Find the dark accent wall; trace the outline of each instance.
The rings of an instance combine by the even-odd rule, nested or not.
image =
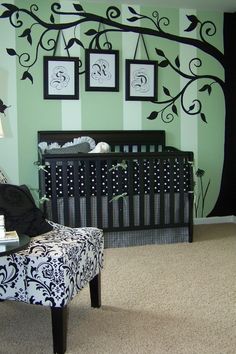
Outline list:
[[[218,199],[214,208],[208,216],[217,216],[236,215],[236,13],[224,13],[224,41],[225,63],[225,96],[226,110],[225,133],[224,162],[221,187]]]

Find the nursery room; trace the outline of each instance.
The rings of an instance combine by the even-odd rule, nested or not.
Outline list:
[[[236,34],[236,1],[164,0],[115,0],[69,0],[47,1],[12,0],[0,2],[0,110],[0,247],[1,353],[14,353],[103,354],[107,353],[196,354],[236,354],[235,299],[236,190],[235,98],[236,94],[236,45],[233,39]]]

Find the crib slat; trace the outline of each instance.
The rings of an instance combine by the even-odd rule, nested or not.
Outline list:
[[[168,176],[170,189],[169,193],[170,197],[170,224],[174,225],[175,221],[175,199],[174,182],[174,169],[175,159],[173,158],[169,158],[168,161],[169,165],[168,172],[169,173]]]
[[[184,223],[184,210],[185,206],[184,199],[184,174],[183,170],[184,166],[184,159],[185,158],[181,157],[179,159],[179,192],[180,206],[179,211],[180,223]]]
[[[149,208],[150,222],[150,226],[154,227],[155,223],[155,217],[154,219],[155,214],[154,203],[154,166],[155,160],[150,158],[149,161],[149,175],[148,173],[149,179]]]
[[[193,170],[192,165],[194,157],[193,158],[193,153],[189,153],[188,160],[188,170],[189,176],[188,195],[188,224],[189,238],[189,242],[192,242],[193,240],[193,211],[194,195],[193,191],[194,189]]]
[[[85,192],[86,216],[86,226],[92,225],[91,214],[91,187],[90,168],[90,161],[89,159],[85,159],[84,161],[85,165],[85,177],[86,181],[84,181],[85,187]]]
[[[52,194],[51,201],[51,209],[52,217],[53,221],[57,222],[59,221],[58,214],[58,206],[57,199],[58,201],[57,194],[56,172],[56,160],[52,160],[51,162],[50,160],[51,172],[51,196]]]
[[[111,158],[108,158],[107,161],[107,183],[107,206],[106,211],[108,214],[108,229],[112,229],[114,223],[113,222],[113,205],[112,200],[113,196],[112,191],[113,191],[112,182],[112,174],[111,170],[112,166],[112,162]]]
[[[145,208],[144,201],[144,182],[145,184],[144,176],[144,161],[143,159],[139,159],[138,161],[139,167],[139,226],[144,226],[144,212]]]
[[[133,184],[134,168],[135,161],[130,159],[127,162],[127,170],[128,168],[127,174],[128,182],[127,180],[128,186],[128,198],[129,206],[127,211],[128,213],[129,226],[132,227],[134,227],[134,188]]]
[[[160,211],[159,209],[160,215],[160,226],[162,226],[163,227],[165,223],[165,213],[169,213],[169,209],[168,211],[165,205],[165,200],[164,187],[165,189],[164,182],[164,166],[163,159],[161,159],[159,160],[160,172],[159,170],[160,176]]]
[[[97,227],[102,228],[102,174],[106,173],[105,172],[104,170],[102,173],[102,169],[101,164],[105,165],[105,160],[98,159],[97,158],[95,162],[96,170],[96,181],[97,179],[96,194],[97,205],[96,209]]]
[[[73,179],[74,195],[74,210],[75,216],[74,225],[75,227],[79,227],[81,224],[81,209],[80,204],[79,185],[79,164],[78,159],[74,159],[73,163],[74,167]]]
[[[69,210],[68,191],[68,179],[67,181],[68,173],[68,164],[66,160],[63,160],[62,163],[62,181],[63,199],[63,211],[64,221],[64,225],[69,226]],[[69,178],[71,178],[71,175],[69,175]]]
[[[123,197],[122,197],[118,199],[118,216],[119,224],[121,228],[124,227],[124,220],[123,201]],[[123,190],[122,186],[123,178],[122,168],[120,167],[121,168],[117,168],[118,178],[118,185],[117,187],[118,195],[122,195],[123,194]]]

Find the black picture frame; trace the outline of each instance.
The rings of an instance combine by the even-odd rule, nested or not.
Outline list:
[[[105,50],[89,49],[85,49],[85,90],[88,91],[119,91],[119,50]]]
[[[126,100],[137,101],[153,101],[157,100],[157,86],[158,64],[156,61],[146,60],[131,60],[127,59],[126,62],[126,95],[125,93]]]
[[[44,99],[62,99],[60,100],[69,99],[79,99],[79,58],[75,57],[45,56],[43,64],[44,72]]]

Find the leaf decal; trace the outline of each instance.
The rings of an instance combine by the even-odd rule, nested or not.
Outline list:
[[[84,45],[79,39],[75,38],[75,43],[79,45],[83,48],[84,48]]]
[[[201,92],[207,91],[210,96],[212,90],[211,86],[206,84],[207,85],[205,85],[200,89],[198,90]]]
[[[207,123],[206,117],[204,113],[202,113],[200,114],[202,121],[205,121],[203,122]]]
[[[27,37],[29,34],[30,36],[31,30],[32,29],[28,28],[24,30],[21,35],[18,36],[21,37]]]
[[[163,67],[167,67],[169,65],[169,61],[167,60],[163,60],[162,62],[158,63],[158,66]]]
[[[51,14],[50,19],[50,21],[54,24],[55,23],[55,19],[53,15],[54,14]]]
[[[169,89],[163,86],[163,90],[165,94],[165,95],[170,96],[172,96],[170,94]]]
[[[84,45],[83,44],[79,39],[75,38],[71,38],[68,42],[65,48],[65,50],[69,49],[70,48],[75,44],[77,44],[83,47],[84,49]]]
[[[135,10],[135,9],[130,6],[128,6],[129,11],[133,14],[138,15],[138,14]]]
[[[178,68],[180,68],[180,64],[179,57],[178,55],[175,60],[175,63]]]
[[[72,47],[75,42],[75,38],[71,38],[68,42],[65,48],[66,49],[68,49]]]
[[[152,120],[156,119],[158,115],[158,112],[154,111],[152,112],[151,112],[149,116],[148,115],[147,119]]]
[[[2,3],[2,7],[3,6],[9,10],[13,12],[16,11],[20,10],[19,9],[19,8],[12,4]]]
[[[16,51],[12,48],[7,48],[6,50],[9,55],[12,56],[13,56],[17,55]]]
[[[173,104],[172,107],[173,114],[174,112],[178,117],[178,113],[177,108],[175,104]]]
[[[139,17],[135,16],[134,17],[128,18],[127,17],[127,21],[132,22],[134,22],[140,19]]]
[[[157,55],[164,57],[165,57],[165,55],[163,51],[159,49],[155,48]]]
[[[91,29],[86,32],[85,33],[86,35],[91,36],[98,34],[97,33],[97,31],[93,29]]]
[[[199,22],[198,18],[194,15],[186,15],[186,16],[189,20],[190,22],[194,23],[198,23]]]
[[[29,79],[33,85],[33,78],[31,74],[27,71],[25,71],[22,76],[21,80],[24,80]]]
[[[30,34],[27,36],[27,39],[30,44],[31,46],[32,44],[32,38]]]
[[[76,11],[84,11],[82,6],[79,4],[73,4],[74,7]]]
[[[29,28],[25,29],[21,35],[18,36],[20,37],[26,37],[29,43],[32,45],[32,43],[31,30],[32,29]]]
[[[194,104],[189,107],[189,111],[191,111],[195,108],[195,104]]]
[[[12,12],[8,10],[6,11],[4,11],[0,16],[0,18],[6,18],[11,16]]]
[[[188,16],[187,14],[187,17],[191,23],[190,24],[188,28],[184,30],[187,32],[190,32],[194,30],[197,26],[197,25],[199,22],[199,21],[195,15],[190,15]]]

